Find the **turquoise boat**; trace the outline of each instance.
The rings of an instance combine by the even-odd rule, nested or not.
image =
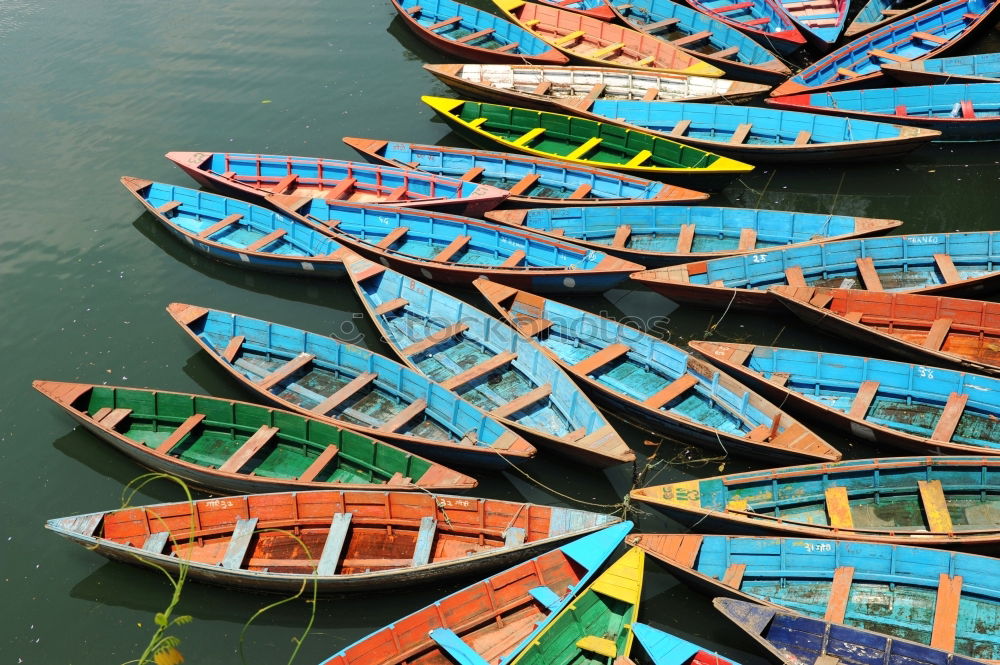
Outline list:
[[[880,28],[889,23],[927,9],[941,0],[877,0],[868,0],[853,18],[851,22],[844,31],[843,37],[854,40],[875,29]]]
[[[643,623],[634,623],[633,630],[636,640],[653,665],[740,665],[735,661],[729,660],[714,652],[710,651],[670,633],[652,627]]]
[[[531,440],[587,464],[603,467],[635,460],[634,453],[572,379],[543,352],[505,324],[453,296],[351,253],[342,256],[348,273],[365,308],[388,345],[406,365],[452,391]]]
[[[749,0],[734,3],[730,0],[686,0],[692,7],[735,28],[744,32],[771,49],[785,55],[795,52],[805,46],[807,40],[795,23],[777,0]]]
[[[921,85],[967,83],[1000,83],[1000,53],[981,53],[983,54],[938,58],[928,58],[923,60],[900,63],[887,63],[883,65],[883,73],[900,82],[909,85]]]
[[[1000,559],[928,548],[824,539],[777,538],[754,536],[708,536],[689,534],[641,534],[626,539],[669,566],[673,574],[715,596],[726,596],[775,606],[807,616],[905,639],[968,657],[996,661],[1000,656]]]

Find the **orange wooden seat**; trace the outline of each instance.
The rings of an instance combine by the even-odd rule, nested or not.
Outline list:
[[[842,566],[835,569],[828,601],[824,617],[824,621],[836,623],[842,623],[845,617],[851,588],[853,581],[854,567]]]
[[[849,417],[863,420],[877,393],[880,386],[878,381],[867,380],[862,383],[852,403],[849,413]]]
[[[954,650],[960,604],[962,593],[963,578],[959,576],[952,577],[946,574],[940,574],[934,612],[934,617],[930,647],[950,652]]]

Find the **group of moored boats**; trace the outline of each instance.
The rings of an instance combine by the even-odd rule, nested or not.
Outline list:
[[[1000,284],[1000,235],[995,231],[880,236],[902,224],[895,220],[691,205],[753,167],[741,161],[811,162],[897,156],[935,138],[990,137],[1000,109],[1000,57],[932,58],[990,23],[1000,0],[931,0],[906,6],[873,0],[846,30],[855,38],[793,76],[780,57],[803,48],[829,51],[845,29],[847,0],[689,0],[691,8],[660,0],[622,4],[591,0],[492,0],[504,18],[449,0],[392,0],[400,16],[423,40],[475,64],[424,65],[445,84],[480,101],[424,98],[461,135],[504,152],[347,137],[343,140],[369,162],[246,153],[171,152],[167,157],[208,191],[126,176],[121,183],[171,233],[196,251],[247,269],[347,280],[397,361],[329,336],[196,304],[170,303],[167,314],[221,367],[268,405],[152,389],[39,380],[33,386],[93,433],[140,464],[224,497],[119,509],[52,519],[47,528],[117,560],[148,563],[204,581],[252,590],[293,591],[310,581],[323,593],[391,588],[510,567],[388,625],[324,661],[345,665],[626,663],[634,652],[655,665],[735,665],[730,660],[637,620],[646,553],[713,594],[718,609],[787,665],[954,664],[1000,660],[1000,560],[949,550],[1000,541],[1000,305],[950,296],[976,295]],[[633,489],[629,496],[697,529],[739,535],[635,534],[619,517],[569,508],[464,496],[478,481],[453,467],[501,470],[543,453],[601,469],[635,460],[635,455],[599,407],[658,435],[787,467]],[[540,295],[600,294],[628,280],[697,306],[786,310],[817,328],[906,357],[908,362],[746,344],[693,340],[688,351],[641,330]],[[849,460],[789,411],[869,441],[906,449],[920,457]],[[473,287],[492,314],[444,291],[441,285]],[[771,94],[772,108],[738,106],[785,80]],[[889,79],[926,86],[860,89]]]

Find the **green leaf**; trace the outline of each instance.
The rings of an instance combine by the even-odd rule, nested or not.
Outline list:
[[[155,614],[154,620],[156,625],[162,627],[166,627],[168,622],[165,613],[159,612]]]

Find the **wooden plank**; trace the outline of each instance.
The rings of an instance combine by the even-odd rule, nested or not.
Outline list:
[[[532,173],[526,175],[511,187],[509,191],[511,196],[518,196],[525,193],[527,191],[540,179],[540,174]]]
[[[633,157],[629,159],[625,166],[630,167],[636,167],[640,166],[652,156],[652,152],[646,149],[643,149],[636,153]]]
[[[587,375],[608,364],[626,355],[631,349],[626,345],[619,343],[614,343],[579,361],[570,368],[581,375]]]
[[[795,265],[785,269],[784,274],[787,284],[791,286],[801,287],[805,287],[807,286],[801,266]]]
[[[689,253],[692,247],[696,228],[696,224],[682,224],[680,230],[674,253]]]
[[[396,432],[402,428],[405,424],[419,416],[425,411],[427,404],[424,399],[418,399],[399,412],[391,419],[377,429],[387,432]]]
[[[958,272],[950,256],[946,254],[933,254],[937,267],[946,283],[950,284],[963,281],[963,279]]]
[[[427,27],[426,30],[431,31],[457,23],[461,21],[461,16],[455,16],[443,20],[433,24]]]
[[[166,217],[171,212],[181,207],[182,203],[178,201],[170,201],[156,208],[156,212]]]
[[[283,194],[291,187],[296,184],[299,178],[298,174],[292,173],[280,179],[274,187],[273,191],[278,194]]]
[[[672,17],[659,21],[645,24],[641,26],[638,26],[641,31],[649,33],[655,33],[671,27],[679,23],[679,18]],[[647,102],[652,100],[643,100]]]
[[[222,353],[222,356],[227,362],[232,363],[245,341],[245,337],[242,335],[238,335],[231,338],[226,347]]]
[[[930,647],[949,652],[954,651],[963,581],[962,576],[952,577],[944,573],[940,573],[939,579]]]
[[[847,488],[842,486],[836,486],[832,487],[827,487],[825,491],[825,499],[829,525],[834,528],[841,529],[854,529],[853,518],[848,496]]]
[[[591,137],[568,154],[562,159],[571,160],[576,160],[581,159],[600,144],[604,140],[599,137]]]
[[[222,568],[233,570],[241,569],[258,521],[257,516],[249,519],[239,519],[236,524],[221,565]]]
[[[460,178],[461,180],[466,181],[474,181],[482,175],[484,171],[484,167],[474,167],[465,172]]]
[[[467,246],[471,240],[471,236],[465,235],[458,235],[448,245],[434,256],[431,260],[442,262],[449,262],[453,257]]]
[[[374,382],[378,375],[375,373],[365,372],[360,374],[315,406],[310,409],[311,412],[322,415],[326,415]]]
[[[940,480],[936,479],[931,481],[918,480],[918,488],[925,518],[930,532],[948,534],[953,533],[954,529],[943,488]]]
[[[516,139],[511,142],[514,146],[524,147],[533,140],[545,133],[546,129],[542,127],[535,127],[526,132]]]
[[[721,581],[725,585],[731,588],[738,590],[741,586],[743,578],[747,565],[744,563],[735,563],[728,566]]]
[[[412,562],[413,567],[429,564],[433,549],[433,542],[436,531],[437,522],[434,517],[426,516],[421,519],[421,521]]]
[[[146,539],[141,548],[143,552],[154,554],[162,554],[170,535],[170,531],[161,531],[149,535]]]
[[[488,28],[472,33],[454,40],[457,43],[466,43],[491,34],[496,31],[492,28]]]
[[[408,227],[397,227],[392,229],[389,233],[375,244],[375,246],[384,249],[389,249],[395,243],[401,239],[408,233]]]
[[[339,448],[337,446],[330,444],[324,450],[297,479],[302,482],[313,482],[318,475],[327,465],[330,461],[334,459],[339,452]]]
[[[951,318],[938,318],[933,321],[924,340],[921,345],[929,350],[936,351],[940,350],[950,331],[953,321]]]
[[[932,433],[930,438],[935,441],[941,441],[950,442],[964,411],[969,398],[967,393],[960,394],[952,391],[949,397]]]
[[[925,32],[919,31],[911,34],[912,39],[918,39],[940,45],[947,44],[949,40],[943,37]]]
[[[714,34],[710,31],[700,31],[702,32],[693,33],[684,37],[671,41],[671,45],[678,47],[685,47],[695,43],[709,39]]]
[[[468,330],[468,325],[463,323],[457,323],[438,330],[424,338],[415,342],[401,350],[401,354],[405,356],[412,356],[421,353],[434,346],[444,342]]]
[[[520,546],[524,544],[526,537],[526,531],[524,528],[516,527],[509,527],[506,531],[504,535],[505,540],[504,547],[508,548]]]
[[[219,472],[228,473],[236,473],[243,466],[273,438],[280,428],[263,425],[239,447],[218,469]]]
[[[197,413],[190,416],[183,422],[165,439],[155,449],[157,453],[166,454],[198,426],[205,418],[205,414]]]
[[[855,396],[848,414],[849,417],[862,420],[866,417],[868,410],[876,395],[880,385],[878,381],[867,380],[862,382]]]
[[[489,412],[490,414],[499,418],[508,418],[510,415],[544,400],[548,398],[552,391],[551,384],[546,383],[516,398],[498,406]]]
[[[255,241],[246,247],[244,250],[254,252],[262,249],[273,242],[286,235],[286,231],[283,229],[278,229],[270,233]]]
[[[738,46],[733,46],[720,50],[712,54],[715,58],[724,58],[722,59],[732,58],[739,53],[740,47]]]
[[[530,337],[536,336],[546,331],[554,325],[552,321],[541,317],[529,319],[522,319],[518,321],[517,326],[518,330],[524,335]]]
[[[615,234],[612,241],[612,246],[618,248],[625,248],[630,237],[631,233],[631,226],[627,224],[624,224],[617,227]]]
[[[300,353],[299,355],[291,359],[283,365],[264,377],[257,381],[257,386],[262,389],[267,390],[288,377],[300,369],[306,366],[315,359],[315,355],[307,353]]]
[[[101,426],[111,430],[115,430],[117,426],[123,422],[132,412],[132,410],[127,408],[114,408],[104,415],[101,418],[98,422]]]
[[[679,137],[685,135],[689,128],[691,124],[691,119],[681,119],[674,127],[669,133],[670,136]]]
[[[846,614],[855,568],[848,566],[840,566],[835,569],[825,614],[824,621],[836,623],[842,623]]]
[[[910,62],[910,58],[903,57],[896,54],[890,53],[880,49],[875,48],[868,51],[868,56],[873,56],[878,58],[895,62]]]
[[[551,43],[557,46],[562,46],[582,37],[586,34],[584,30],[576,30],[552,41]]]
[[[857,77],[861,75],[849,69],[840,67],[836,69],[836,73],[840,76],[849,79]]]
[[[336,574],[337,569],[350,528],[353,513],[334,513],[328,533],[315,573],[320,576],[330,576]]]
[[[323,199],[327,202],[332,202],[342,200],[348,192],[354,188],[357,183],[356,179],[352,177],[348,177],[343,179],[326,192]]]
[[[438,383],[448,390],[453,390],[464,385],[480,378],[499,368],[503,367],[517,358],[517,354],[509,351],[504,351],[460,373]]]
[[[659,87],[649,87],[646,91],[641,100],[647,102],[653,101],[658,99],[660,92]]]
[[[491,50],[495,52],[507,52],[512,51],[520,47],[519,41],[514,41]]]
[[[616,43],[612,43],[583,55],[583,57],[594,59],[603,59],[625,48],[626,44],[623,42],[618,42]]]
[[[805,145],[809,144],[812,136],[811,132],[808,130],[801,130],[797,135],[793,145]]]
[[[729,141],[729,144],[736,145],[744,143],[748,137],[752,128],[752,123],[740,123]]]
[[[592,190],[592,185],[588,183],[583,183],[576,188],[570,195],[567,200],[576,200],[581,199],[589,195]]]
[[[860,323],[865,313],[858,311],[852,311],[845,314],[844,317],[847,321],[854,323]]]
[[[198,234],[198,238],[202,239],[206,239],[218,232],[232,225],[240,222],[243,218],[243,214],[234,214],[226,217],[205,229]]]
[[[551,89],[552,85],[552,81],[547,79],[543,80],[533,89],[532,94],[539,95],[544,95]]]
[[[656,393],[643,401],[644,406],[654,409],[659,409],[683,393],[697,385],[699,381],[692,373],[685,373],[673,381]]]
[[[744,251],[755,249],[757,238],[757,233],[755,229],[751,228],[743,228],[740,233],[738,247],[739,250]]]
[[[603,94],[606,88],[606,84],[599,83],[592,86],[585,96],[577,103],[575,105],[576,108],[583,109],[588,109],[594,102],[597,99]]]
[[[514,251],[511,255],[500,264],[500,267],[507,268],[511,268],[518,267],[526,257],[526,251],[519,249]]]
[[[406,307],[410,304],[407,299],[399,297],[381,303],[374,308],[375,315],[381,316]]]
[[[865,288],[870,291],[879,292],[884,291],[881,282],[871,257],[860,257],[856,259],[856,265]]]

